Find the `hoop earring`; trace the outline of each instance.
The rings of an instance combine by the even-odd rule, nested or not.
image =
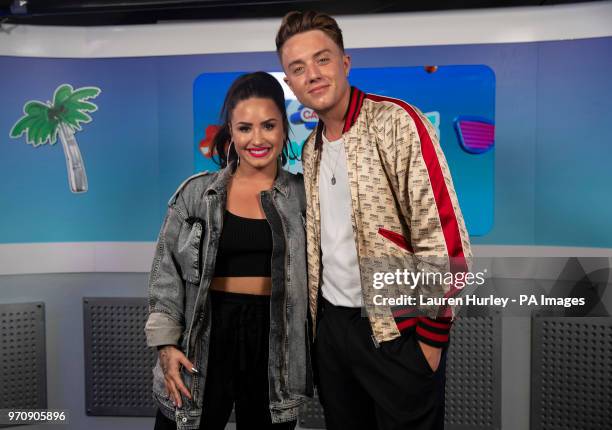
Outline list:
[[[230,145],[229,143],[226,153],[226,162],[229,163],[229,155],[232,144],[233,146],[233,141],[230,141]]]
[[[233,144],[235,147],[234,141],[233,143],[233,139],[228,146],[228,148],[226,154],[226,158],[228,165],[229,163],[229,155],[231,147]],[[240,158],[236,150],[237,158],[237,165],[241,164],[240,163]]]

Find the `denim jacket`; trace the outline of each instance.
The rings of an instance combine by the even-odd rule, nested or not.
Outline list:
[[[198,429],[203,408],[207,407],[203,402],[211,327],[211,308],[208,291],[213,274],[226,203],[228,181],[234,166],[230,166],[218,172],[197,174],[187,179],[169,201],[167,213],[159,237],[149,281],[149,314],[145,329],[148,346],[177,345],[200,372],[195,376],[181,369],[181,376],[192,396],[192,401],[183,397],[182,408],[175,408],[166,392],[162,370],[158,361],[153,371],[153,395],[164,415],[176,421],[178,430]],[[305,196],[302,176],[289,173],[279,167],[277,177],[271,190],[260,193],[263,210],[272,230],[273,242],[271,279],[269,353],[268,365],[270,410],[273,423],[295,420],[305,397],[313,395],[308,333],[305,234]]]

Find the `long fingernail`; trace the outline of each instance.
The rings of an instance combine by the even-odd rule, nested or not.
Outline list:
[[[198,374],[199,372],[199,370],[194,367],[191,368],[192,373],[194,373]]]

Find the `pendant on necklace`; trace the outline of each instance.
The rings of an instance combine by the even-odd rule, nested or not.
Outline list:
[[[331,179],[331,184],[334,185],[336,184],[336,179],[334,174]]]

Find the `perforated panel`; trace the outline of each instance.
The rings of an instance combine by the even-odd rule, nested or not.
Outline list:
[[[597,430],[609,430],[612,425],[612,318],[607,317],[571,318],[534,316],[532,328],[532,375],[531,428],[535,430],[543,429],[568,430],[582,429]]]
[[[494,316],[467,316],[458,318],[452,327],[451,341],[447,357],[446,377],[445,428],[455,430],[463,429],[470,430],[499,429],[501,425],[501,409],[500,405],[501,391],[501,320],[498,314]]]
[[[307,399],[305,403],[301,408],[299,414],[299,423],[300,427],[304,428],[308,428],[325,429],[325,421],[322,407],[317,396],[316,396],[311,399]]]
[[[0,304],[0,409],[24,408],[33,409],[43,409],[47,408],[46,387],[45,327],[44,312],[44,303],[21,303],[19,304]]]
[[[143,416],[155,416],[156,407],[152,399],[152,376],[151,369],[155,366],[156,350],[147,347],[144,330],[148,310],[145,298],[84,298],[85,357],[86,379],[86,407],[88,415]]]

